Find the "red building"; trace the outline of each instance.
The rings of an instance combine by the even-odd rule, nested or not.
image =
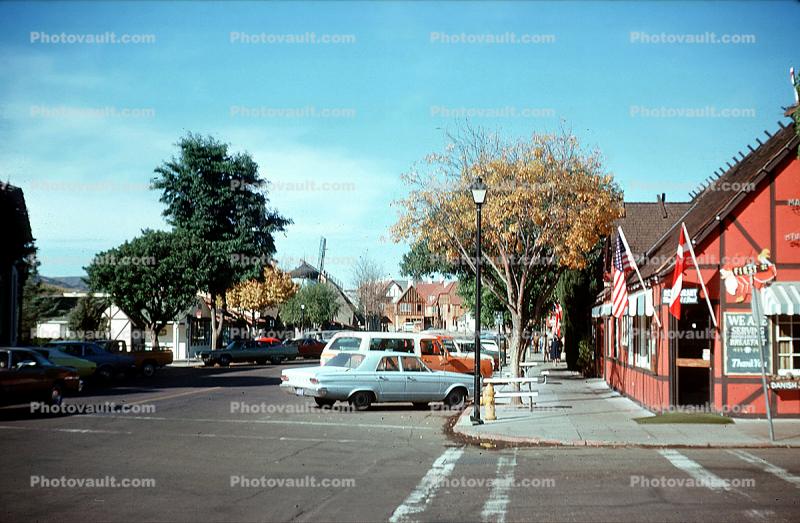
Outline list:
[[[773,417],[800,417],[800,215],[800,161],[798,157],[798,138],[792,125],[783,128],[753,148],[726,171],[710,179],[689,203],[666,204],[662,199],[652,204],[626,204],[626,215],[620,222],[646,286],[642,289],[635,272],[628,273],[629,308],[621,318],[611,316],[609,287],[599,297],[593,312],[596,351],[605,381],[612,387],[655,412],[689,405],[736,416],[765,416],[756,322],[751,314],[751,295],[757,293],[762,312],[762,336],[766,336],[769,393]],[[668,306],[681,223],[686,224],[716,322],[716,328],[693,263],[684,272],[681,319],[669,315]],[[748,265],[760,268],[753,289],[741,268]]]

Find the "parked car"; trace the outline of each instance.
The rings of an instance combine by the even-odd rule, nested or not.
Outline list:
[[[471,376],[463,374],[430,370],[418,356],[404,352],[384,351],[375,351],[366,353],[342,353],[333,358],[324,366],[283,370],[281,378],[281,388],[290,394],[313,397],[320,407],[331,406],[337,401],[347,401],[358,410],[366,410],[372,403],[395,402],[410,402],[419,408],[435,401],[443,401],[448,408],[462,408],[474,391]]]
[[[205,350],[198,353],[205,366],[212,366],[216,364],[227,366],[232,363],[247,362],[253,362],[259,364],[264,364],[268,361],[273,364],[277,364],[285,360],[292,360],[298,357],[298,351],[296,347],[257,340],[237,340],[230,343],[225,349],[217,350]]]
[[[70,355],[92,361],[97,365],[96,375],[104,380],[111,380],[116,374],[125,374],[130,373],[136,370],[134,357],[124,354],[119,354],[111,353],[105,350],[99,345],[93,342],[83,341],[55,341],[44,345],[47,347],[56,348]]]
[[[319,358],[325,346],[323,342],[314,338],[297,338],[286,343],[287,345],[291,345],[297,347],[299,356],[305,358]]]
[[[456,354],[469,356],[474,358],[474,348],[475,344],[474,339],[453,339],[454,342],[457,348]],[[492,351],[482,340],[481,345],[480,358],[489,360],[492,362],[493,368],[499,368],[499,352]]]
[[[271,345],[276,345],[282,343],[282,342],[279,338],[273,337],[262,336],[262,337],[255,338],[255,342],[256,341],[267,343]]]
[[[33,347],[30,349],[43,356],[54,365],[59,366],[72,368],[76,370],[81,378],[87,378],[95,373],[97,367],[96,363],[85,359],[72,356],[58,349],[50,347]]]
[[[444,335],[431,335],[430,338],[424,338],[420,340],[420,356],[427,366],[433,370],[447,371],[472,375],[474,373],[475,363],[473,354],[459,353],[452,337]],[[480,357],[480,373],[483,378],[492,377],[494,366],[490,358]]]
[[[170,349],[148,350],[135,350],[128,352],[126,350],[126,343],[122,340],[95,340],[95,342],[109,352],[133,357],[135,369],[145,377],[151,377],[155,374],[157,369],[173,363],[173,353]]]
[[[82,380],[74,369],[54,365],[43,356],[32,350],[17,348],[0,348],[0,403],[7,404],[16,404],[28,401],[44,401],[51,405],[60,405],[65,393],[79,392],[82,388]]]

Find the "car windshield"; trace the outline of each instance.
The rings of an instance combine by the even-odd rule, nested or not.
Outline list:
[[[360,366],[365,357],[363,354],[349,354],[343,353],[337,355],[328,361],[324,366],[331,367],[338,367],[354,369]]]

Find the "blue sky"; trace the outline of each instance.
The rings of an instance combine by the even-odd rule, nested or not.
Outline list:
[[[553,129],[565,121],[588,147],[599,148],[629,200],[652,200],[663,191],[671,201],[686,200],[688,191],[766,130],[775,131],[783,107],[793,102],[787,69],[800,65],[797,34],[800,6],[795,2],[590,2],[429,3],[413,2],[244,3],[180,2],[109,3],[0,2],[0,178],[24,189],[45,276],[79,275],[95,253],[135,236],[143,228],[165,228],[157,193],[146,188],[156,166],[175,153],[175,141],[188,131],[211,134],[253,155],[272,186],[271,204],[295,222],[277,239],[279,263],[288,269],[304,256],[315,263],[320,236],[328,238],[327,268],[341,280],[350,281],[352,261],[364,252],[381,262],[387,274],[398,276],[398,261],[408,246],[391,243],[387,230],[397,217],[390,203],[406,194],[398,176],[427,154],[445,146],[443,130],[457,125],[459,109],[474,111],[470,121],[513,137]],[[108,33],[154,37],[155,43],[127,44],[43,43],[44,38]],[[350,43],[332,44],[276,43],[287,34],[343,35]],[[543,43],[492,44],[472,42],[441,43],[442,37],[476,39],[511,33]],[[683,35],[712,33],[751,42],[703,44],[676,43]],[[241,43],[231,34],[270,35],[266,43]],[[686,117],[687,110],[712,110],[716,116]],[[486,109],[505,109],[505,115],[486,116]],[[644,37],[668,40],[663,43],[640,43]],[[663,109],[673,116],[653,116]]]

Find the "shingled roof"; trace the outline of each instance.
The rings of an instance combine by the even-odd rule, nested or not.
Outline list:
[[[641,257],[691,206],[691,202],[662,203],[661,198],[656,202],[624,202],[624,216],[616,221],[615,225],[621,227],[627,240],[632,252],[637,259]],[[616,241],[616,232],[613,240]]]
[[[643,278],[655,276],[671,269],[674,259],[674,252],[678,242],[680,223],[684,222],[695,244],[700,244],[713,230],[718,218],[723,219],[742,201],[752,192],[752,184],[757,185],[777,166],[790,155],[795,155],[800,141],[793,127],[781,125],[781,129],[739,161],[695,196],[689,208],[683,216],[679,216],[665,234],[655,242],[644,255],[650,262],[640,266]]]

